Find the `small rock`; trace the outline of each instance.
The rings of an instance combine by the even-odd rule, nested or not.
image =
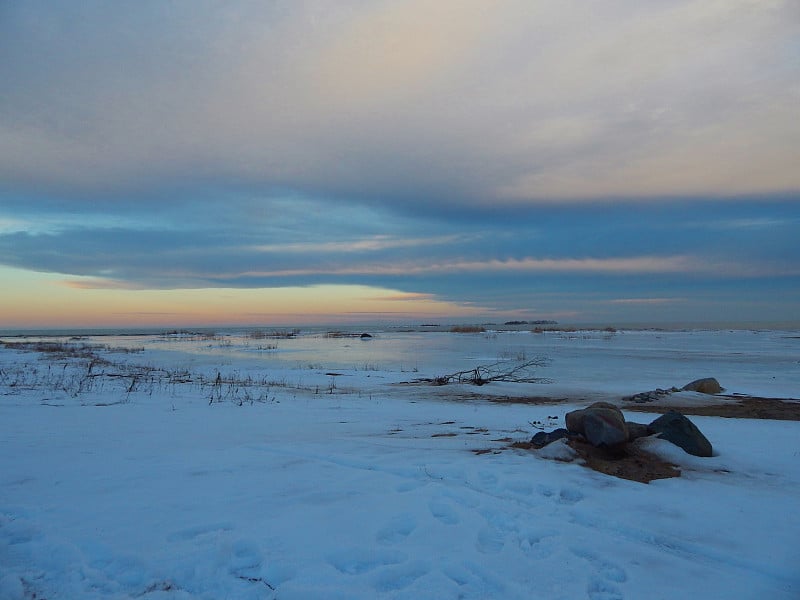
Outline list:
[[[701,378],[687,384],[683,387],[683,391],[693,391],[711,395],[721,393],[723,389],[715,378]]]
[[[568,445],[566,438],[561,439],[542,448],[537,451],[540,457],[542,458],[565,462],[570,462],[578,458],[578,454],[572,447]]]
[[[678,446],[688,453],[696,456],[705,457],[712,457],[712,445],[697,427],[684,415],[675,411],[670,411],[650,423],[649,428],[653,433],[658,433],[661,438],[665,439]]]
[[[559,428],[551,432],[547,432],[541,431],[536,433],[531,440],[531,445],[541,448],[558,440],[569,437],[569,431],[563,428]]]
[[[366,333],[362,333],[360,336],[361,339],[369,339],[373,337],[371,334],[364,332]]]
[[[648,436],[652,434],[648,426],[644,424],[633,422],[627,422],[628,433],[629,437],[629,442],[639,438]]]
[[[678,389],[674,387],[670,389],[664,389],[658,388],[651,391],[643,392],[621,398],[623,401],[639,403],[648,403],[661,400],[665,396],[669,395],[674,392],[679,391]]]
[[[638,403],[649,403],[654,401],[659,398],[654,394],[649,392],[645,392],[638,394],[634,397],[634,401]]]

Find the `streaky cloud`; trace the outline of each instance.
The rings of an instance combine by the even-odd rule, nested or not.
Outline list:
[[[352,265],[328,268],[324,272],[331,275],[408,275],[483,272],[495,273],[510,272],[602,273],[615,274],[660,273],[705,273],[718,269],[719,265],[711,265],[687,256],[645,256],[640,257],[606,258],[567,258],[551,259],[547,258],[497,259],[482,261],[449,261],[428,263],[384,264],[372,264]],[[289,269],[274,271],[246,271],[233,276],[258,277],[287,276],[298,276],[320,274],[324,271],[314,269]]]
[[[258,252],[279,253],[322,253],[326,252],[347,253],[364,252],[404,248],[415,248],[423,246],[453,244],[457,242],[462,243],[469,240],[475,241],[478,236],[459,235],[453,235],[421,238],[417,237],[397,237],[385,235],[377,235],[362,239],[345,241],[310,242],[292,242],[277,244],[265,244],[253,246],[248,249]]]
[[[611,304],[626,305],[656,305],[677,303],[686,301],[686,298],[617,298],[606,301]]]

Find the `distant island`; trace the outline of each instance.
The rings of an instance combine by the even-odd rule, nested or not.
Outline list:
[[[557,325],[558,323],[557,321],[549,320],[536,320],[532,321],[516,320],[504,322],[504,325]]]

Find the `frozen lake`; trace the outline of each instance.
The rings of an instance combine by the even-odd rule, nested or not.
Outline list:
[[[742,330],[696,330],[674,331],[640,330],[603,331],[583,330],[566,332],[488,331],[479,333],[373,330],[371,338],[341,337],[318,331],[300,332],[289,338],[253,338],[253,332],[222,332],[209,335],[106,336],[90,338],[86,342],[133,348],[139,347],[163,357],[167,362],[187,368],[222,368],[234,366],[259,371],[318,371],[379,372],[395,374],[393,380],[440,375],[502,361],[512,362],[544,357],[546,365],[536,369],[536,375],[549,381],[536,392],[543,395],[584,391],[627,395],[659,387],[679,386],[701,377],[716,377],[729,392],[774,397],[800,397],[800,331]]]

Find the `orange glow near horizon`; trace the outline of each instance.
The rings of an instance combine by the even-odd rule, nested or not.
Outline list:
[[[487,313],[487,309],[439,300],[430,295],[357,285],[322,285],[306,287],[263,288],[253,289],[215,288],[163,290],[141,290],[112,287],[96,287],[95,282],[76,278],[65,280],[62,275],[37,273],[0,267],[0,275],[5,283],[0,303],[0,327],[8,329],[31,328],[167,327],[270,324],[278,325],[359,322],[452,317],[467,318]]]

